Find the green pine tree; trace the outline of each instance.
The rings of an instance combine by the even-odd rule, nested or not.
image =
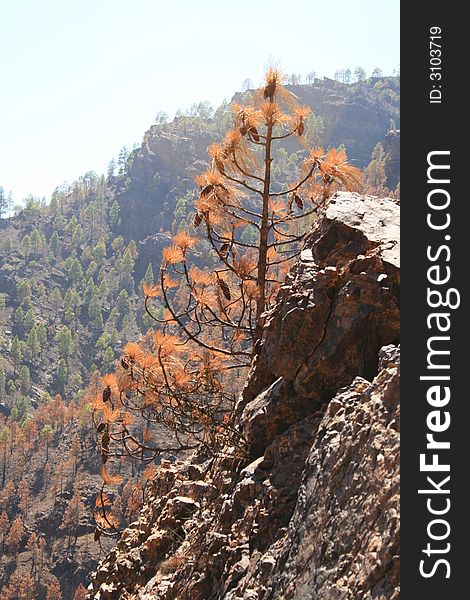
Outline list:
[[[66,361],[62,358],[61,358],[58,363],[57,372],[57,380],[61,390],[63,391],[67,382],[68,374],[68,369]]]
[[[28,392],[30,387],[31,381],[29,368],[25,365],[23,365],[19,372],[18,378],[18,382],[19,388],[22,394],[26,395]]]
[[[69,328],[64,324],[59,330],[55,338],[57,345],[60,358],[67,358],[71,356],[74,350],[74,346],[71,332]]]

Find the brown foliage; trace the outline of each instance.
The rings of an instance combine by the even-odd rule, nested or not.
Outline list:
[[[20,573],[17,569],[10,577],[9,585],[2,588],[0,592],[0,600],[32,600],[35,596],[36,585],[32,576],[28,573]]]
[[[5,544],[8,549],[9,553],[13,554],[17,553],[22,543],[24,537],[25,531],[24,523],[19,515],[13,522],[10,529],[9,533],[5,541]]]
[[[57,579],[55,578],[54,578],[47,588],[46,600],[62,600],[62,594],[60,585]]]
[[[69,535],[75,531],[79,523],[80,519],[84,513],[85,509],[84,504],[78,491],[75,491],[72,497],[68,503],[63,516],[62,522],[60,528],[66,530],[69,534]]]
[[[74,594],[73,599],[74,600],[86,600],[86,598],[87,592],[85,587],[81,584],[77,587],[77,588]]]
[[[7,513],[3,510],[0,516],[0,535],[5,536],[8,530],[9,526],[9,521]]]

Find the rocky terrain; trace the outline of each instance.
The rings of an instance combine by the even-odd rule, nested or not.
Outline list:
[[[301,258],[287,279],[269,315],[258,354],[238,404],[239,425],[250,446],[250,454],[242,461],[233,447],[213,460],[197,454],[187,461],[173,464],[163,460],[152,484],[151,495],[137,519],[124,532],[116,547],[100,562],[89,584],[89,599],[177,600],[368,599],[394,600],[399,597],[399,514],[398,491],[399,407],[399,205],[393,200],[338,192],[324,216],[308,236]]]

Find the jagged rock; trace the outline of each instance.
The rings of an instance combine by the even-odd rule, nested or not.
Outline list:
[[[311,405],[310,401],[297,395],[292,386],[291,382],[287,382],[280,377],[269,387],[247,404],[243,413],[244,435],[250,446],[251,456],[260,456],[271,441],[291,423],[306,415]]]
[[[207,499],[215,499],[218,493],[217,488],[213,485],[209,484],[201,479],[196,481],[189,481],[185,484],[181,486],[180,491],[196,502],[195,504],[204,498]]]
[[[177,519],[187,519],[201,506],[191,498],[182,496],[178,496],[171,500],[170,500],[167,506],[167,510]]]
[[[203,474],[202,469],[195,465],[191,464],[188,467],[188,476],[190,480],[200,480]]]
[[[307,597],[339,599],[373,598],[387,600],[398,597],[399,575],[399,479],[398,475],[399,439],[399,358],[397,348],[388,346],[381,353],[380,371],[372,384],[359,377],[347,388],[336,395],[334,403],[329,404],[307,461],[305,475],[299,491],[297,504],[272,577],[275,583],[272,597],[301,599]]]
[[[392,201],[342,191],[335,195],[324,217],[308,236],[299,262],[293,270],[281,291],[277,302],[268,315],[260,349],[237,410],[243,425],[243,431],[252,444],[253,455],[258,455],[275,436],[309,412],[330,400],[338,388],[349,384],[358,374],[371,379],[377,371],[378,350],[384,345],[396,342],[399,336],[399,206]]]

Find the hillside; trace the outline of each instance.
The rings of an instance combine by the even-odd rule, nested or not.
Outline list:
[[[11,218],[0,219],[0,420],[2,480],[0,488],[1,539],[4,551],[0,562],[1,600],[8,600],[23,578],[26,582],[17,599],[46,597],[48,587],[60,585],[63,600],[73,600],[77,585],[87,583],[87,574],[96,566],[101,550],[94,538],[93,510],[101,483],[96,434],[91,418],[91,403],[96,400],[99,377],[112,370],[126,342],[137,340],[154,324],[144,312],[142,282],[152,283],[160,267],[162,249],[174,233],[187,226],[194,211],[195,175],[207,168],[207,146],[222,138],[231,120],[231,109],[226,103],[214,112],[203,102],[170,122],[161,119],[146,132],[141,145],[112,164],[106,177],[88,173],[75,182],[58,188],[48,204],[30,197],[22,211]],[[288,90],[314,110],[305,129],[305,143],[333,148],[345,144],[351,164],[368,168],[367,189],[380,193],[394,189],[399,181],[399,80],[391,78],[375,78],[353,85],[317,79],[313,85],[287,86]],[[113,489],[112,502],[118,506],[121,527],[136,516],[139,503],[134,489],[144,469],[122,459],[119,469],[125,480]],[[275,183],[290,180],[306,152],[287,143],[276,155]],[[373,352],[361,368],[350,367],[340,385],[349,385],[356,374],[372,380],[379,346],[396,342],[395,314],[392,310],[393,334],[374,337]],[[246,389],[256,389],[248,402],[280,376],[276,367],[257,365]],[[201,266],[211,267],[215,258],[207,243],[202,243],[197,260]],[[336,379],[320,393],[320,404],[339,390],[340,384]],[[114,542],[102,535],[100,541],[107,552]],[[157,300],[154,306],[157,316],[164,312]],[[289,344],[283,358],[295,353]],[[174,467],[164,460],[170,478]],[[236,102],[253,93],[235,95]],[[271,334],[267,333],[264,348],[268,347]],[[257,360],[267,359],[263,351]],[[307,445],[300,452],[304,460]]]

